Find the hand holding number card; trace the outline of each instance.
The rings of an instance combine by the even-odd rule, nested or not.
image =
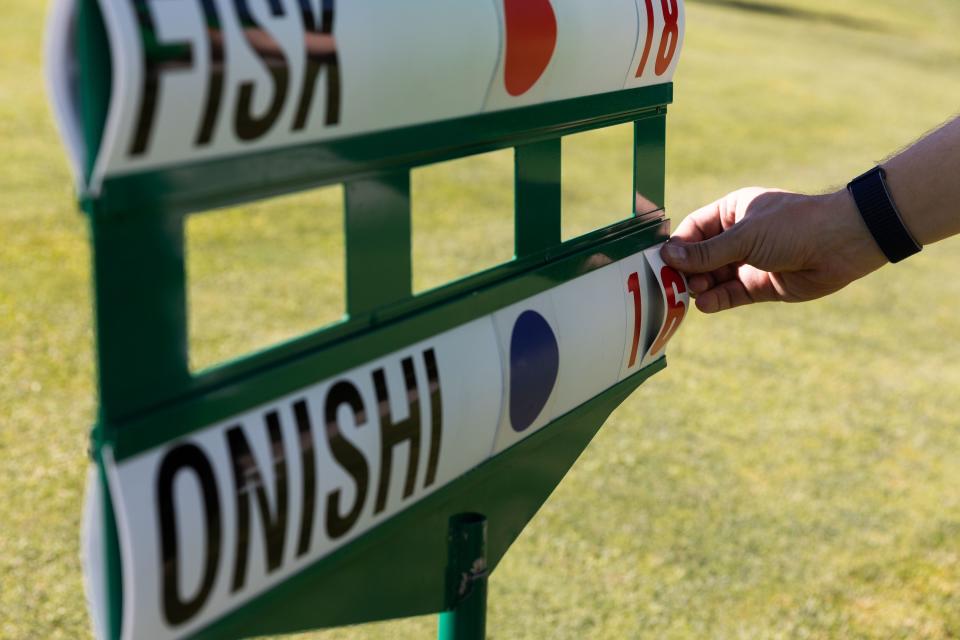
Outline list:
[[[622,292],[626,300],[626,337],[619,379],[624,379],[663,356],[667,343],[679,327],[689,305],[689,293],[684,276],[664,263],[658,254],[661,245],[657,245],[620,262]]]
[[[644,364],[657,359],[663,355],[667,344],[679,327],[689,306],[689,293],[685,277],[679,272],[664,263],[660,255],[661,244],[643,251],[649,271],[648,275],[653,281],[652,290],[660,289],[662,314],[658,328],[644,358]]]

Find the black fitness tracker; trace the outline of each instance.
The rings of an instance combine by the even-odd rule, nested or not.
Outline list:
[[[866,225],[879,247],[891,263],[896,263],[922,250],[921,246],[905,226],[887,187],[884,168],[877,166],[850,181],[847,186]]]

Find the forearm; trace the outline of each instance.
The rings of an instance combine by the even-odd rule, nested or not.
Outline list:
[[[932,243],[960,232],[960,118],[956,118],[883,163],[890,193],[900,212],[906,226],[921,245]]]

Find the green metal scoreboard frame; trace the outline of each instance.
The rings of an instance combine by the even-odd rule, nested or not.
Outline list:
[[[665,118],[683,35],[683,0],[350,0],[56,0],[51,9],[46,45],[50,93],[91,233],[100,407],[91,438],[92,463],[84,520],[84,569],[95,635],[101,638],[229,638],[290,632],[438,612],[447,637],[481,637],[484,581],[614,408],[665,363],[664,350],[690,303],[683,277],[661,262],[656,246],[669,234],[664,212]],[[188,368],[185,219],[211,209],[335,183],[345,187],[346,315],[340,322],[199,373]],[[515,258],[507,263],[416,296],[411,291],[411,169],[507,147],[515,151]],[[634,178],[628,219],[565,242],[560,240],[561,137],[621,123],[633,123]],[[454,616],[472,596],[473,616]]]

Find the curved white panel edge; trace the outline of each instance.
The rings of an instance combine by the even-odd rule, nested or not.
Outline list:
[[[94,634],[95,638],[107,638],[107,607],[108,597],[105,572],[106,568],[103,532],[104,515],[102,491],[107,490],[99,483],[97,467],[91,466],[87,474],[81,529],[81,559],[84,576],[84,588]]]
[[[76,13],[75,0],[56,0],[50,4],[44,37],[44,55],[46,88],[57,127],[66,148],[77,190],[82,191],[84,187],[84,167],[86,152],[78,103],[75,49],[74,28]]]
[[[664,352],[649,349],[671,337],[689,304],[684,278],[660,263],[656,248],[613,263],[601,253],[594,257],[597,269],[540,294],[200,430],[191,435],[117,463],[104,451],[122,551],[124,605],[123,638],[176,638],[196,632],[283,581],[632,374]],[[98,576],[94,546],[87,542],[87,571]]]
[[[142,0],[143,12],[135,11],[136,0],[100,0],[112,52],[113,91],[105,133],[87,191],[96,196],[104,177],[282,147],[671,81],[679,57],[684,27],[684,0],[542,0],[490,0],[468,3],[445,0],[352,0],[304,0],[278,0],[275,14],[268,3],[243,0]],[[72,25],[76,0],[55,0],[49,22],[46,68],[54,110],[80,185],[85,155],[80,131]],[[145,56],[144,34],[152,34],[154,55]]]

